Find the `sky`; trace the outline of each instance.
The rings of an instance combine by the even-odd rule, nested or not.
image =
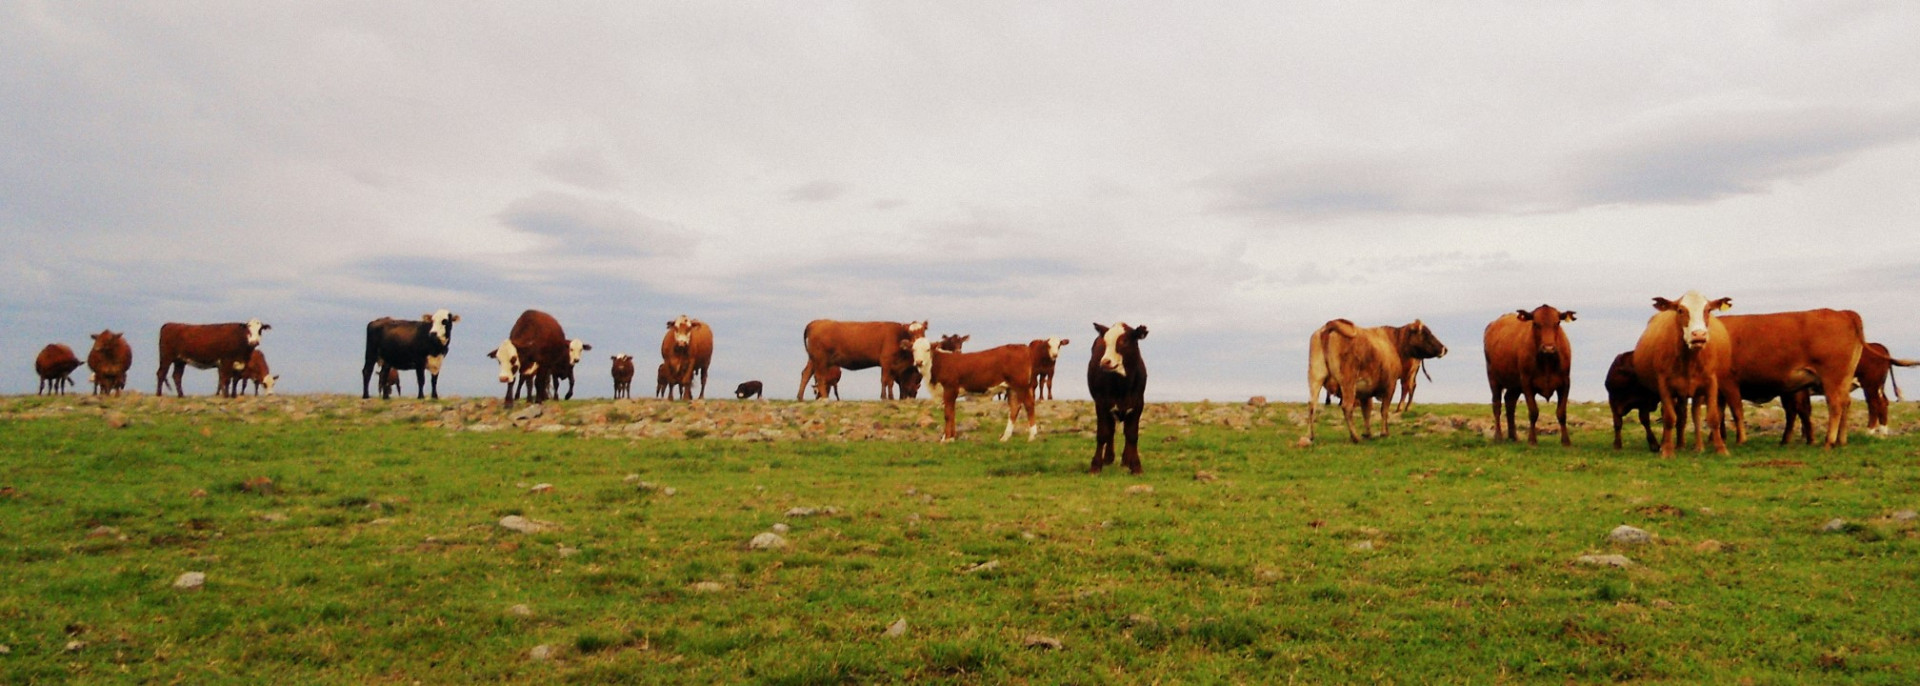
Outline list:
[[[285,393],[357,391],[367,320],[448,309],[461,316],[440,385],[448,395],[500,395],[491,351],[523,309],[546,310],[593,347],[579,373],[582,395],[610,397],[609,355],[633,353],[646,380],[668,320],[686,313],[716,330],[710,397],[757,378],[774,398],[792,397],[805,361],[800,330],[812,319],[930,321],[933,334],[970,334],[969,348],[1066,336],[1057,395],[1080,399],[1094,322],[1145,325],[1150,400],[1304,400],[1308,334],[1333,317],[1371,326],[1425,321],[1450,348],[1419,388],[1421,401],[1482,402],[1488,397],[1480,335],[1495,316],[1545,303],[1573,311],[1574,399],[1602,401],[1605,365],[1637,340],[1656,296],[1732,297],[1735,314],[1848,307],[1898,356],[1920,356],[1920,75],[1920,2],[1121,2],[469,3],[0,2],[0,358],[0,393],[33,393],[32,357],[53,341],[85,353],[92,332],[125,331],[136,355],[129,387],[151,393],[158,326],[262,319],[272,326],[262,345]],[[877,371],[849,372],[840,386],[846,399],[878,398]],[[211,393],[212,372],[190,372],[187,391]]]

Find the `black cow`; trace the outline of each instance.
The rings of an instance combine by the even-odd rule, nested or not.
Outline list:
[[[1089,390],[1095,404],[1097,418],[1096,449],[1091,465],[1091,473],[1099,473],[1104,466],[1115,462],[1115,424],[1123,425],[1125,443],[1120,460],[1133,474],[1141,474],[1142,468],[1137,447],[1138,425],[1143,410],[1147,371],[1137,343],[1148,335],[1146,326],[1132,327],[1120,322],[1110,327],[1094,323],[1098,335],[1093,344],[1087,374]]]
[[[443,308],[416,320],[381,318],[368,323],[363,371],[363,400],[370,397],[369,388],[377,364],[382,368],[380,373],[383,379],[387,369],[415,370],[418,398],[427,398],[427,374],[432,376],[432,397],[438,400],[437,383],[441,365],[449,350],[452,327],[461,318]],[[383,400],[390,398],[389,389],[383,384],[381,388]]]

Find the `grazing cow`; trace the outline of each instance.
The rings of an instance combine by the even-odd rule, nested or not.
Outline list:
[[[196,324],[166,323],[161,328],[158,340],[159,367],[156,373],[156,395],[162,395],[166,386],[168,369],[172,368],[172,381],[178,397],[185,397],[181,383],[185,367],[191,365],[197,369],[216,369],[218,394],[227,394],[232,390],[234,373],[243,370],[261,339],[262,333],[272,327],[255,318],[244,323]]]
[[[1732,373],[1733,345],[1728,329],[1715,314],[1731,306],[1730,298],[1708,299],[1692,290],[1676,302],[1659,296],[1653,299],[1656,312],[1649,320],[1633,351],[1634,371],[1643,387],[1659,396],[1664,424],[1660,450],[1662,457],[1672,457],[1677,429],[1684,441],[1684,422],[1689,414],[1685,403],[1692,402],[1696,450],[1704,450],[1701,411],[1707,412],[1708,429],[1716,454],[1727,454],[1723,431],[1719,424],[1722,402],[1739,403],[1739,392]]]
[[[1609,367],[1604,384],[1607,391],[1613,424],[1615,450],[1622,449],[1622,431],[1625,415],[1636,410],[1644,430],[1649,451],[1659,451],[1659,443],[1652,432],[1649,413],[1659,408],[1659,396],[1640,383],[1634,367],[1632,350],[1617,355]]]
[[[1847,310],[1816,309],[1804,311],[1751,315],[1731,315],[1718,318],[1726,328],[1732,343],[1732,373],[1737,385],[1737,398],[1760,404],[1805,389],[1827,389],[1829,413],[1825,448],[1846,444],[1847,413],[1851,400],[1849,384],[1859,364],[1865,344],[1863,322],[1857,313]],[[1730,403],[1739,444],[1747,440],[1743,406]]]
[[[662,362],[657,366],[657,373],[656,398],[669,397],[673,389],[677,387],[668,363]]]
[[[63,344],[54,343],[44,347],[35,358],[35,369],[40,379],[39,394],[64,394],[67,386],[72,383],[69,376],[82,364],[71,348]]]
[[[87,365],[92,373],[96,394],[109,393],[117,395],[124,389],[132,361],[132,350],[122,334],[104,330],[100,333],[91,335],[93,346],[87,358]]]
[[[1365,436],[1371,438],[1371,413],[1373,400],[1381,401],[1382,437],[1389,436],[1388,420],[1393,392],[1406,373],[1408,358],[1427,359],[1443,357],[1448,350],[1419,319],[1405,326],[1361,328],[1345,318],[1328,322],[1314,332],[1310,340],[1309,379],[1309,399],[1325,391],[1340,399],[1350,440],[1358,444],[1362,435],[1355,432],[1352,420],[1355,408],[1361,411]],[[1309,401],[1308,443],[1315,441],[1318,405]]]
[[[1920,361],[1893,358],[1887,348],[1879,343],[1867,343],[1855,371],[1853,383],[1862,391],[1868,406],[1868,435],[1885,438],[1889,433],[1889,402],[1885,387],[1891,382],[1897,397],[1904,401],[1892,372],[1894,366],[1912,367],[1920,365]],[[1823,393],[1814,389],[1802,389],[1782,398],[1786,411],[1782,444],[1789,443],[1796,420],[1800,422],[1805,442],[1810,445],[1813,440],[1811,420],[1811,395]]]
[[[1093,323],[1097,336],[1092,345],[1087,372],[1088,389],[1095,405],[1097,426],[1095,451],[1089,473],[1097,473],[1115,461],[1115,438],[1116,424],[1120,425],[1125,443],[1120,455],[1122,464],[1136,475],[1143,471],[1137,447],[1138,427],[1143,410],[1147,371],[1138,343],[1148,335],[1147,326],[1132,327],[1120,321],[1110,327]]]
[[[698,374],[700,381],[698,396],[703,399],[714,345],[712,329],[702,321],[682,315],[667,323],[667,329],[660,346],[661,355],[674,381],[681,389],[681,399],[689,400],[694,397],[692,388],[694,376]]]
[[[432,398],[437,399],[437,381],[444,358],[448,353],[453,325],[461,318],[443,308],[414,320],[383,317],[367,323],[363,371],[363,399],[369,398],[368,385],[375,372],[376,364],[384,369],[415,370],[418,398],[427,398],[427,376],[431,374]],[[388,400],[391,396],[384,382],[381,386],[381,397]]]
[[[523,312],[513,326],[507,339],[486,355],[500,363],[499,381],[508,385],[504,403],[510,409],[521,388],[534,404],[546,402],[552,383],[554,369],[571,366],[572,345],[559,322],[547,313],[531,309]]]
[[[1027,345],[1010,344],[974,353],[953,352],[937,349],[933,342],[921,337],[903,343],[911,353],[914,363],[932,392],[942,400],[944,416],[942,442],[950,442],[958,436],[955,426],[956,403],[960,395],[991,395],[1005,389],[1008,396],[1008,422],[1000,441],[1007,441],[1012,434],[1015,420],[1024,409],[1029,421],[1029,441],[1037,437],[1037,421],[1034,415],[1032,357]]]
[[[751,380],[742,383],[737,386],[735,393],[737,399],[743,400],[752,397],[758,397],[764,400],[763,393],[763,383],[757,380]]]
[[[379,388],[383,398],[387,398],[392,393],[401,393],[401,379],[398,368],[386,367],[382,370]]]
[[[254,394],[258,397],[264,387],[265,394],[270,396],[274,394],[273,390],[279,376],[271,374],[269,366],[263,353],[256,348],[251,354],[249,361],[242,368],[237,370],[233,378],[234,388],[234,395],[245,395],[247,382],[253,382]]]
[[[1031,340],[1028,346],[1031,353],[1034,377],[1034,386],[1037,400],[1053,399],[1052,387],[1058,358],[1062,347],[1071,343],[1069,339],[1054,337]]]
[[[848,371],[879,367],[881,371],[881,399],[893,399],[896,380],[904,385],[908,371],[914,368],[911,352],[911,341],[925,336],[928,322],[849,322],[821,319],[810,322],[803,331],[803,343],[808,359],[795,400],[803,400],[809,381],[820,371],[831,365]]]
[[[1570,342],[1560,324],[1576,320],[1574,311],[1561,311],[1544,304],[1530,311],[1521,310],[1501,316],[1489,324],[1484,331],[1484,348],[1497,438],[1500,433],[1502,408],[1504,403],[1507,440],[1517,442],[1515,415],[1518,399],[1524,395],[1529,413],[1529,445],[1537,445],[1537,425],[1539,413],[1535,395],[1557,400],[1556,411],[1562,447],[1572,445],[1566,419],[1572,352]]]
[[[636,371],[631,354],[611,355],[611,374],[613,382],[615,399],[631,399],[631,383]]]
[[[815,400],[824,399],[830,396],[837,401],[841,399],[837,386],[842,377],[843,371],[838,366],[828,366],[815,374]]]

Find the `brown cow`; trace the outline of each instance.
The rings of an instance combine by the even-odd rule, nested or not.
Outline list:
[[[1117,423],[1124,437],[1124,447],[1120,453],[1121,462],[1133,474],[1141,474],[1143,470],[1137,446],[1139,422],[1144,409],[1144,394],[1148,372],[1138,345],[1148,334],[1147,326],[1132,327],[1120,321],[1110,327],[1094,323],[1097,336],[1092,346],[1087,375],[1089,392],[1094,401],[1097,424],[1095,452],[1091,462],[1090,473],[1097,473],[1115,461],[1115,432]]]
[[[1637,411],[1650,451],[1659,451],[1659,443],[1651,429],[1649,412],[1659,409],[1659,396],[1641,384],[1634,367],[1632,350],[1617,355],[1609,367],[1604,384],[1607,391],[1613,423],[1615,451],[1622,448],[1622,430],[1625,416],[1631,412]]]
[[[1029,442],[1037,436],[1037,421],[1034,415],[1033,382],[1031,355],[1025,345],[1011,344],[973,353],[953,352],[937,349],[933,342],[922,337],[903,342],[931,392],[942,399],[944,418],[942,442],[953,441],[957,436],[955,425],[956,402],[960,395],[991,395],[1005,389],[1008,394],[1008,423],[1000,441],[1006,441],[1012,434],[1015,420],[1024,409],[1029,421]]]
[[[914,368],[911,352],[911,341],[925,336],[928,322],[849,322],[821,319],[810,322],[803,331],[803,343],[808,359],[795,400],[803,400],[808,383],[820,370],[832,365],[848,371],[879,367],[881,372],[881,399],[893,399],[895,382],[904,382],[907,370]]]
[[[260,395],[263,387],[266,395],[273,395],[273,389],[280,376],[271,374],[269,366],[263,353],[256,348],[251,354],[247,363],[240,369],[236,370],[232,381],[234,385],[233,395],[245,395],[247,382],[252,382],[255,396]]]
[[[1737,385],[1737,398],[1760,404],[1808,388],[1836,389],[1828,394],[1828,423],[1825,448],[1846,444],[1847,412],[1852,401],[1848,386],[1860,361],[1865,344],[1863,322],[1857,313],[1847,310],[1817,309],[1804,311],[1719,317],[1732,341],[1732,373]],[[1743,406],[1730,403],[1739,444],[1747,439]]]
[[[836,388],[842,377],[842,370],[836,366],[829,366],[815,373],[815,400],[824,399],[830,396],[836,400],[841,399]]]
[[[1868,406],[1868,435],[1885,438],[1889,433],[1889,402],[1885,387],[1891,382],[1897,397],[1904,401],[1892,372],[1894,366],[1911,367],[1920,366],[1920,361],[1893,358],[1887,348],[1879,343],[1867,343],[1856,369],[1853,383],[1862,391]],[[1811,417],[1811,396],[1821,392],[1814,389],[1803,389],[1782,398],[1786,417],[1782,444],[1789,443],[1796,420],[1800,422],[1805,442],[1810,445],[1813,440]]]
[[[1409,358],[1430,359],[1444,356],[1448,350],[1420,320],[1398,327],[1389,326],[1362,328],[1345,319],[1335,319],[1318,328],[1310,338],[1308,443],[1315,441],[1318,405],[1310,401],[1324,391],[1340,399],[1350,440],[1358,444],[1363,434],[1354,431],[1352,420],[1356,407],[1362,413],[1364,436],[1371,438],[1371,413],[1373,400],[1381,401],[1382,437],[1389,436],[1388,420],[1394,389],[1408,368],[1404,361]]]
[[[172,381],[178,397],[185,397],[181,383],[185,367],[191,365],[197,369],[216,369],[218,394],[227,394],[232,390],[234,373],[243,370],[261,339],[262,332],[271,328],[256,318],[243,323],[208,324],[204,325],[168,323],[161,327],[158,343],[159,368],[156,373],[156,395],[162,395],[166,386],[168,369],[172,368]]]
[[[499,381],[509,385],[503,403],[509,409],[522,388],[535,404],[545,402],[553,380],[553,370],[569,365],[572,345],[559,322],[547,313],[531,309],[523,312],[513,326],[507,339],[486,355],[500,363]],[[581,350],[591,349],[582,343]]]
[[[1524,396],[1529,412],[1529,445],[1537,445],[1537,425],[1539,413],[1535,395],[1551,399],[1557,395],[1556,411],[1562,447],[1572,445],[1566,419],[1572,352],[1570,342],[1560,324],[1576,320],[1574,311],[1561,311],[1544,304],[1532,310],[1520,310],[1501,316],[1489,324],[1484,331],[1484,350],[1497,439],[1501,432],[1501,416],[1504,403],[1507,440],[1518,442],[1515,415],[1518,399]]]
[[[401,379],[398,368],[392,367],[384,367],[382,372],[378,390],[384,398],[389,398],[393,394],[401,393]]]
[[[656,399],[670,397],[672,392],[677,386],[668,363],[662,362],[657,366],[656,381]]]
[[[1672,457],[1677,429],[1684,441],[1684,422],[1688,414],[1685,402],[1692,402],[1696,450],[1703,450],[1702,407],[1709,415],[1706,419],[1716,453],[1727,454],[1723,431],[1719,425],[1722,402],[1738,403],[1739,393],[1732,371],[1733,345],[1727,328],[1714,313],[1731,306],[1729,297],[1710,301],[1693,290],[1677,301],[1654,297],[1655,312],[1638,341],[1632,357],[1636,375],[1644,387],[1659,395],[1664,425],[1660,450],[1662,457]]]
[[[661,355],[671,377],[681,389],[681,400],[693,399],[692,387],[694,375],[698,375],[700,379],[699,397],[703,399],[714,346],[712,330],[705,322],[682,315],[667,323],[667,331],[662,340],[660,348]]]
[[[636,371],[631,354],[611,355],[611,375],[614,387],[614,399],[631,399],[631,383]]]
[[[1058,358],[1062,347],[1071,343],[1070,339],[1052,337],[1044,339],[1036,339],[1029,342],[1028,347],[1031,353],[1034,377],[1034,386],[1037,400],[1053,399],[1053,382]]]
[[[87,358],[87,365],[92,373],[96,394],[111,393],[118,396],[125,387],[132,360],[132,350],[122,334],[104,330],[100,333],[92,335],[93,346]]]
[[[44,347],[35,358],[35,369],[40,379],[39,394],[64,394],[66,387],[72,383],[69,375],[82,364],[71,348],[63,344],[54,343]]]

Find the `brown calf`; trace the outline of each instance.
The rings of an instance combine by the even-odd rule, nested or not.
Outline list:
[[[614,399],[631,398],[631,385],[636,369],[631,355],[622,354],[611,356],[611,375],[614,387]]]
[[[161,327],[158,342],[159,367],[156,373],[156,395],[162,395],[166,386],[168,369],[172,368],[172,381],[178,397],[185,397],[181,383],[185,367],[190,365],[198,369],[216,369],[218,394],[225,395],[232,392],[234,372],[242,371],[260,342],[262,333],[271,328],[256,318],[244,323],[209,324],[205,325],[168,323]]]
[[[1034,415],[1031,358],[1026,346],[1012,344],[974,353],[950,352],[936,348],[933,342],[923,337],[903,342],[933,394],[942,399],[944,417],[942,442],[953,441],[957,436],[955,425],[956,401],[961,394],[991,395],[1005,389],[1008,395],[1008,423],[1000,441],[1006,441],[1012,434],[1015,420],[1023,409],[1029,420],[1029,441],[1037,437],[1037,422]]]
[[[1310,338],[1308,444],[1316,439],[1318,405],[1310,401],[1324,391],[1340,399],[1350,440],[1358,444],[1363,434],[1355,431],[1352,421],[1355,408],[1361,411],[1364,435],[1371,439],[1371,411],[1374,400],[1381,401],[1382,437],[1389,436],[1390,400],[1397,384],[1407,371],[1405,360],[1410,358],[1427,359],[1443,357],[1448,350],[1420,320],[1398,327],[1389,326],[1361,328],[1345,318],[1326,322]]]
[[[1058,357],[1063,346],[1070,344],[1070,339],[1051,337],[1046,339],[1035,339],[1029,342],[1028,346],[1032,359],[1036,399],[1053,399],[1053,383]]]
[[[1660,452],[1663,457],[1673,456],[1677,428],[1684,441],[1684,422],[1688,413],[1685,403],[1692,402],[1696,450],[1704,450],[1700,408],[1705,407],[1713,445],[1719,455],[1727,452],[1720,420],[1722,402],[1738,403],[1739,393],[1732,375],[1732,344],[1727,328],[1714,313],[1731,306],[1729,297],[1710,301],[1693,290],[1677,301],[1654,297],[1655,316],[1651,317],[1636,345],[1632,358],[1635,372],[1643,387],[1659,396],[1664,424]]]
[[[124,389],[132,361],[132,350],[122,334],[104,330],[100,333],[92,335],[93,346],[87,358],[87,364],[94,377],[95,394],[111,393],[117,396]]]
[[[252,353],[244,368],[236,370],[233,379],[234,388],[232,390],[234,395],[245,395],[248,382],[253,382],[254,395],[259,396],[263,387],[267,395],[273,395],[273,389],[279,377],[271,373],[264,354],[256,348]]]
[[[1853,382],[1862,391],[1868,406],[1868,434],[1877,437],[1889,436],[1889,400],[1885,389],[1891,381],[1896,396],[1904,400],[1891,371],[1894,366],[1911,367],[1920,366],[1920,361],[1893,358],[1887,348],[1879,343],[1867,343],[1856,369]],[[1782,444],[1789,443],[1796,420],[1801,424],[1805,442],[1810,445],[1813,440],[1811,417],[1811,396],[1819,392],[1812,389],[1804,389],[1781,398],[1787,410]]]
[[[1634,367],[1632,350],[1616,355],[1608,370],[1604,384],[1607,391],[1613,423],[1614,437],[1613,447],[1617,450],[1622,449],[1622,430],[1625,416],[1631,412],[1637,411],[1650,451],[1659,451],[1659,443],[1652,432],[1649,416],[1650,412],[1659,409],[1659,396],[1641,384]]]
[[[54,343],[46,346],[36,355],[35,368],[40,380],[39,394],[64,394],[66,387],[72,383],[69,376],[82,364],[71,348],[63,344]]]
[[[1539,416],[1536,394],[1553,400],[1557,394],[1556,414],[1562,447],[1572,445],[1566,419],[1572,352],[1570,342],[1560,324],[1576,320],[1574,311],[1563,312],[1544,304],[1532,310],[1520,310],[1499,317],[1487,326],[1484,333],[1484,350],[1497,438],[1501,433],[1501,416],[1504,403],[1507,441],[1517,441],[1515,418],[1518,399],[1524,395],[1529,413],[1529,445],[1537,445],[1537,424]]]

